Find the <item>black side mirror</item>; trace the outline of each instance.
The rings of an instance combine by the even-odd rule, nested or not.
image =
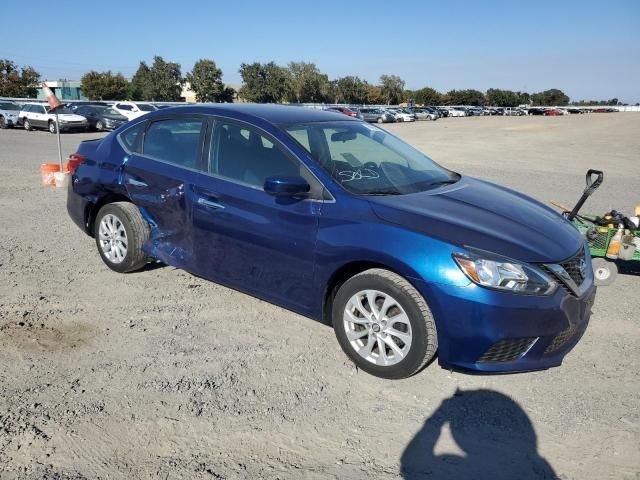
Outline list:
[[[279,176],[275,177],[269,177],[266,179],[263,187],[265,192],[271,195],[279,197],[292,197],[306,195],[310,190],[310,186],[306,180],[298,176],[290,177]]]

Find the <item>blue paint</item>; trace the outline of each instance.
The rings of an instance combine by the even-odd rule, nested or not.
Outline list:
[[[560,287],[550,296],[529,296],[488,289],[471,282],[452,258],[452,253],[468,253],[467,247],[487,251],[532,265],[561,262],[574,256],[584,245],[583,239],[570,223],[539,202],[511,190],[467,176],[456,177],[456,182],[403,195],[357,195],[342,186],[304,147],[285,132],[287,126],[312,122],[359,122],[343,115],[295,107],[264,105],[185,106],[152,113],[127,124],[100,142],[83,142],[78,151],[89,158],[75,171],[68,195],[68,211],[73,220],[86,231],[87,213],[107,195],[121,195],[135,203],[151,226],[150,238],[143,250],[152,258],[323,321],[325,294],[335,274],[353,263],[380,265],[405,277],[419,290],[432,310],[438,331],[440,364],[446,367],[488,372],[536,370],[558,365],[586,329],[595,290],[592,286],[579,298]],[[245,122],[261,131],[306,167],[306,178],[287,177],[268,180],[271,195],[263,189],[205,173],[215,120]],[[185,168],[124,149],[116,136],[134,125],[182,115],[197,116],[206,120],[201,139],[201,157],[196,168]],[[529,352],[514,361],[489,364],[476,362],[497,340],[539,336]],[[316,184],[314,199],[282,196],[288,189],[299,190],[306,181]],[[557,335],[569,328],[572,333],[562,348],[550,354],[546,351]]]

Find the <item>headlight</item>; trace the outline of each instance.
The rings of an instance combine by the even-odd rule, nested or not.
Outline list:
[[[474,283],[488,288],[528,295],[551,295],[557,289],[557,283],[542,271],[532,266],[503,257],[483,252],[473,253],[454,253],[453,257],[460,268]]]

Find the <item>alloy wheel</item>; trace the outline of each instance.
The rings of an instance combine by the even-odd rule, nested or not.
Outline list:
[[[111,262],[117,264],[121,263],[125,258],[127,254],[128,243],[127,234],[123,224],[119,218],[113,214],[107,214],[102,219],[99,226],[99,238],[100,246],[106,258]]]
[[[345,308],[343,318],[345,332],[351,346],[361,357],[378,366],[388,366],[396,364],[403,360],[410,350],[412,341],[412,330],[408,315],[398,301],[389,294],[375,290],[362,290],[351,297]]]

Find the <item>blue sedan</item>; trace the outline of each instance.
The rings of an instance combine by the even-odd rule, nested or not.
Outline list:
[[[590,257],[583,238],[569,222],[540,202],[503,187],[450,171],[382,129],[340,114],[299,107],[245,104],[188,106],[153,112],[124,125],[101,140],[84,141],[71,159],[73,172],[68,195],[68,212],[77,225],[94,238],[105,265],[118,272],[132,272],[151,262],[161,262],[242,291],[333,326],[342,349],[360,369],[390,380],[417,373],[437,355],[442,367],[485,372],[508,372],[544,369],[558,365],[586,330],[595,293]]]

